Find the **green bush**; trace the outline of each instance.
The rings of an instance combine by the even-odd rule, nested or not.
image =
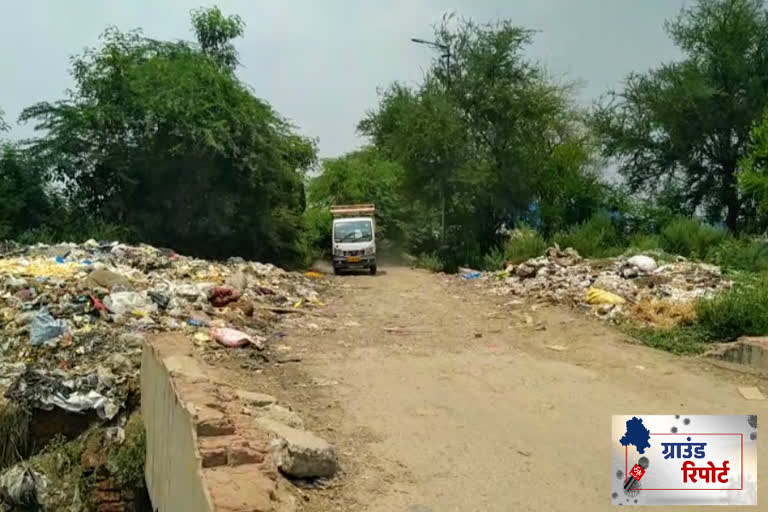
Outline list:
[[[723,242],[709,253],[708,259],[724,268],[734,270],[739,270],[751,272],[762,272],[768,270],[768,243],[764,241],[760,240],[743,239],[739,240],[731,239]]]
[[[728,231],[704,223],[697,219],[682,217],[678,217],[663,228],[660,235],[662,249],[672,254],[677,254],[687,257],[702,259],[706,258],[710,250],[729,239]]]
[[[494,247],[491,251],[484,256],[481,268],[487,271],[496,271],[501,269],[504,267],[505,259],[505,254],[501,249]]]
[[[630,238],[629,245],[630,249],[638,251],[650,251],[659,250],[661,247],[661,241],[659,236],[654,234],[635,234]]]
[[[504,258],[514,264],[519,264],[531,258],[542,255],[547,248],[547,243],[537,231],[527,228],[522,228],[515,231],[511,238],[504,244]]]
[[[744,335],[760,336],[768,334],[768,288],[758,281],[738,285],[710,300],[701,300],[697,306],[697,311],[699,326],[706,331],[711,341],[730,341]]]
[[[427,254],[423,254],[418,257],[416,261],[416,267],[428,270],[434,272],[440,272],[444,270],[445,265],[438,256],[434,253]]]
[[[140,489],[144,487],[144,472],[146,445],[146,432],[139,416],[139,420],[131,422],[126,426],[126,438],[111,458],[111,469],[120,485],[127,489]]]
[[[624,245],[624,241],[619,230],[608,215],[599,214],[594,216],[588,221],[565,232],[556,233],[553,240],[563,248],[570,247],[576,249],[583,257],[605,257],[620,254]]]

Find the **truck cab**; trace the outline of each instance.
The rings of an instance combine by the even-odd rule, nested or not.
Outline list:
[[[367,270],[373,275],[377,273],[376,252],[375,211],[375,205],[347,205],[331,207],[332,220],[332,244],[333,266],[336,274],[349,270]]]

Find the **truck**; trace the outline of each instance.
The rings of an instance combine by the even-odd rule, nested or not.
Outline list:
[[[371,275],[375,275],[377,271],[376,251],[375,208],[374,204],[331,205],[332,225],[332,254],[334,271],[337,275],[350,270],[368,270]]]

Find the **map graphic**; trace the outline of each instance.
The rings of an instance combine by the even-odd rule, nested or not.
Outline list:
[[[646,448],[650,448],[650,432],[644,425],[642,419],[634,417],[626,422],[626,434],[621,438],[620,442],[622,446],[634,445],[638,452],[638,453],[643,454]]]

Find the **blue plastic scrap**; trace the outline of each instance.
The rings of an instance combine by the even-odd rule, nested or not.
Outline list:
[[[463,274],[462,273],[461,278],[467,280],[476,279],[482,276],[482,272],[471,272],[473,273]]]

